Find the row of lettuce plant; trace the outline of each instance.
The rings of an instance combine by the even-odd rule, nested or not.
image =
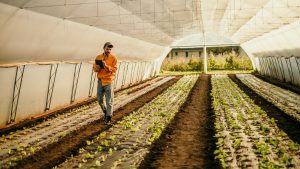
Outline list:
[[[237,77],[245,84],[257,93],[263,97],[283,111],[287,114],[295,119],[299,122],[300,122],[300,104],[299,106],[300,100],[300,95],[291,91],[281,88],[272,84],[266,82],[250,74],[238,74]]]
[[[66,136],[67,133],[75,130],[81,125],[85,125],[95,119],[91,118],[90,120],[85,121],[85,119],[89,119],[90,116],[96,112],[96,102],[89,105],[85,105],[75,109],[70,110],[63,114],[53,116],[36,125],[29,127],[25,127],[21,129],[14,132],[11,132],[7,135],[3,135],[0,140],[0,165],[4,168],[11,167],[15,165],[20,161],[29,156],[34,154],[38,151],[50,144],[56,142]],[[86,111],[90,109],[92,111]]]
[[[217,148],[215,152],[215,158],[219,161],[221,168],[295,168],[300,165],[299,157],[300,150],[300,146],[292,141],[284,132],[277,127],[276,122],[273,118],[269,118],[266,113],[259,107],[232,81],[226,76],[218,75],[212,76],[212,88],[213,106],[216,118],[215,124],[217,143]]]
[[[151,101],[136,111],[125,117],[120,121],[115,124],[107,131],[101,133],[93,139],[87,141],[87,145],[79,150],[78,155],[69,158],[63,163],[55,168],[96,168],[101,166],[103,168],[137,168],[140,163],[148,152],[151,144],[159,137],[166,126],[172,120],[179,108],[187,98],[189,92],[194,85],[197,79],[197,76],[184,76],[175,84]]]

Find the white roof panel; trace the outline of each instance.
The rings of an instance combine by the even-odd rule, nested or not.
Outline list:
[[[244,43],[258,37],[292,23],[300,19],[300,0],[50,0],[0,0],[0,2],[52,16],[88,25],[129,36],[162,46],[169,46],[178,40],[193,34],[198,34],[213,33],[227,38],[239,43]]]

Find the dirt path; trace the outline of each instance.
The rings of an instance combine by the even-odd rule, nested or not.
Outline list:
[[[277,126],[286,133],[289,137],[291,139],[296,143],[300,144],[300,124],[294,119],[288,115],[271,103],[266,100],[240,81],[236,76],[232,74],[228,76],[247,94],[250,98],[254,100],[254,103],[263,109],[267,113],[270,118],[274,118],[276,121]]]
[[[213,152],[215,148],[213,137],[214,132],[213,129],[213,122],[212,111],[210,108],[210,97],[209,95],[211,86],[210,83],[210,75],[200,75],[200,76],[186,101],[179,112],[160,138],[154,145],[145,159],[140,168],[217,168],[214,159]]]
[[[69,156],[78,154],[78,148],[79,148],[86,144],[86,140],[91,138],[103,131],[104,131],[110,128],[112,124],[110,125],[105,125],[101,120],[97,120],[74,132],[66,136],[60,141],[56,143],[52,144],[46,148],[32,156],[24,160],[20,163],[14,168],[51,168],[55,166],[65,160]],[[141,96],[119,109],[114,112],[114,123],[122,119],[126,115],[137,109],[153,99],[153,98],[161,93],[165,90],[170,86],[178,81],[180,76],[169,81],[147,93]]]

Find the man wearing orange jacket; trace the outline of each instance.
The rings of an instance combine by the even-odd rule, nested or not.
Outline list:
[[[115,76],[117,68],[117,57],[112,54],[111,51],[113,47],[113,46],[110,42],[106,42],[103,47],[104,51],[104,52],[96,57],[95,62],[93,65],[93,68],[94,72],[97,72],[98,83],[97,90],[97,99],[100,106],[104,114],[104,119],[106,123],[110,123],[113,115],[113,99],[114,95],[113,90],[113,83]],[[104,105],[103,100],[104,95],[105,95],[106,101],[106,105]]]

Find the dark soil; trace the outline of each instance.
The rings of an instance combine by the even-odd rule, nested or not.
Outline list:
[[[190,168],[213,169],[218,168],[218,166],[214,159],[215,141],[213,137],[214,133],[214,119],[213,112],[211,108],[211,101],[210,92],[211,86],[210,79],[210,75],[200,75],[200,76],[195,85],[189,94],[188,98],[172,121],[167,127],[160,138],[154,143],[150,150],[150,152],[143,161],[139,168]]]
[[[61,140],[48,146],[44,149],[29,157],[21,161],[15,168],[29,169],[34,168],[51,168],[61,163],[68,157],[72,155],[76,155],[78,153],[78,149],[86,144],[86,140],[91,139],[95,136],[108,129],[112,126],[111,125],[122,119],[125,116],[136,110],[141,107],[148,102],[149,102],[155,97],[160,94],[164,91],[170,86],[177,82],[181,77],[177,77],[160,86],[145,94],[136,99],[124,106],[114,112],[113,123],[109,125],[104,124],[103,120],[99,120],[85,126],[85,127],[81,128],[74,132],[66,136]]]
[[[253,75],[261,79],[262,80],[275,85],[285,89],[288,90],[289,90],[298,94],[300,94],[300,87],[298,86],[296,86],[290,83],[281,81],[277,79],[261,75],[257,73],[253,73]]]
[[[260,107],[268,114],[269,118],[274,118],[276,121],[277,126],[286,133],[289,137],[291,139],[296,143],[300,144],[300,123],[288,115],[271,103],[265,99],[243,83],[233,74],[229,75],[229,77],[254,101],[254,103]]]

